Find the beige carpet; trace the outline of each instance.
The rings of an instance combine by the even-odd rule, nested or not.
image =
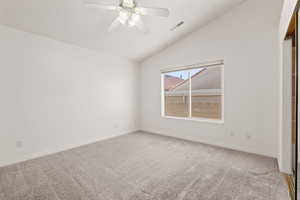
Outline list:
[[[56,154],[6,167],[0,169],[0,200],[7,200],[288,200],[288,190],[283,178],[277,168],[276,161],[270,158],[218,148],[201,144],[150,134],[139,132],[92,144]]]

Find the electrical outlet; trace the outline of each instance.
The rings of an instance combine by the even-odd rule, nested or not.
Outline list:
[[[251,140],[252,137],[251,136],[249,133],[246,133],[246,138],[247,140]]]
[[[21,141],[16,141],[16,147],[18,148],[22,148],[23,146],[23,142]]]

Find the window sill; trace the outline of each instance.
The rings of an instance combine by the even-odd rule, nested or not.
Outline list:
[[[166,116],[162,116],[162,118],[171,119],[181,120],[192,121],[202,122],[211,123],[220,124],[224,124],[224,120],[223,119],[221,120],[214,119],[198,118],[190,118],[178,117]]]

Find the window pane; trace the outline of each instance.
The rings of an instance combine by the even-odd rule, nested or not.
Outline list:
[[[222,86],[221,82],[222,78],[222,66],[218,66],[214,67],[200,68],[191,70],[191,87],[192,109],[191,107],[192,113],[192,117],[199,118],[222,119]]]
[[[183,117],[188,117],[189,115],[189,72],[190,71],[187,70],[183,71],[179,71],[167,73],[164,76],[164,82],[165,114],[166,116]]]

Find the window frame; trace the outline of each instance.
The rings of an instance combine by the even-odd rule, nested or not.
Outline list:
[[[185,120],[189,121],[206,122],[210,123],[223,124],[224,122],[224,112],[225,108],[224,87],[224,65],[225,65],[223,60],[217,60],[217,61],[195,64],[187,66],[169,68],[162,70],[161,71],[161,117],[163,118],[170,119]],[[192,100],[191,96],[192,86],[191,77],[189,74],[189,117],[183,117],[169,116],[165,114],[165,94],[164,81],[164,77],[166,73],[178,71],[189,70],[200,68],[216,67],[217,66],[222,66],[221,69],[221,119],[202,118],[200,117],[192,117]]]

